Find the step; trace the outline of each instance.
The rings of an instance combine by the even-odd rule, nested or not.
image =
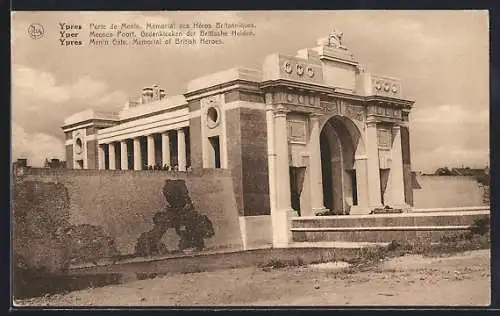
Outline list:
[[[450,230],[454,231],[459,230],[465,230],[469,229],[470,225],[461,225],[459,226],[392,226],[358,227],[297,227],[291,228],[292,232],[339,232],[362,231],[446,231]]]
[[[291,230],[293,242],[368,242],[373,243],[397,241],[414,241],[439,242],[444,237],[452,237],[463,233],[467,231],[468,226],[434,226],[430,227],[365,227],[361,228],[343,227],[309,228],[294,228]]]
[[[475,220],[486,218],[490,216],[489,211],[482,211],[454,213],[450,212],[427,213],[407,214],[352,215],[336,216],[326,216],[298,217],[292,218],[292,228],[305,227],[374,227],[391,226],[395,227],[432,226],[465,226],[473,224]]]
[[[335,248],[340,249],[338,248],[351,249],[357,249],[371,247],[386,246],[390,244],[387,242],[356,242],[334,241],[329,241],[309,242],[293,242],[289,244],[289,248]]]

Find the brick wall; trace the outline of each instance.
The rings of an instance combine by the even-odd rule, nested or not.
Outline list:
[[[66,168],[69,169],[73,169],[73,145],[67,145],[66,148],[65,161],[66,159]]]
[[[214,249],[218,248],[241,249],[242,245],[235,199],[231,177],[230,173],[226,170],[218,169],[209,169],[190,172],[153,171],[103,170],[66,170],[29,168],[25,171],[24,176],[16,178],[17,187],[28,181],[39,183],[55,183],[63,185],[67,190],[70,199],[69,220],[71,225],[89,224],[100,227],[113,238],[118,250],[123,254],[133,254],[137,239],[141,233],[148,231],[153,227],[153,215],[159,211],[164,210],[166,203],[162,191],[167,179],[184,179],[190,196],[196,208],[199,212],[208,216],[214,225],[215,235],[211,238],[206,240],[206,248]],[[163,241],[169,249],[177,249],[179,237],[171,228],[164,237]],[[37,219],[25,218],[29,221]],[[38,221],[31,224],[37,225]]]
[[[190,118],[189,136],[190,138],[190,162],[193,169],[201,169],[203,165],[202,160],[202,150],[201,127],[201,117]]]
[[[87,159],[88,163],[87,168],[90,169],[98,169],[98,145],[97,140],[93,140],[91,141],[87,141]]]
[[[227,144],[228,166],[231,172],[233,181],[233,186],[236,198],[237,209],[240,216],[244,216],[243,197],[243,189],[242,158],[241,135],[240,112],[240,108],[228,110],[225,112],[226,126],[226,138]]]
[[[248,216],[263,215],[270,215],[269,194],[269,186],[267,152],[267,133],[266,114],[264,110],[240,108],[241,132],[241,146],[242,168],[244,208],[244,215]]]

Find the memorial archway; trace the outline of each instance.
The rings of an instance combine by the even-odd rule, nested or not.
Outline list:
[[[324,206],[336,214],[348,214],[351,208],[358,205],[357,179],[355,159],[356,154],[365,153],[360,131],[350,119],[342,116],[335,115],[326,120],[321,130],[320,137],[321,160],[322,168],[323,198]]]

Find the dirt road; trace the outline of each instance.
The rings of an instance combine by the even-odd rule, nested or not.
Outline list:
[[[131,282],[124,284],[84,290],[61,295],[23,300],[20,305],[43,306],[216,306],[226,305],[239,306],[336,306],[357,305],[370,306],[435,305],[458,306],[484,306],[490,304],[490,250],[479,250],[449,257],[433,258],[425,258],[421,256],[404,256],[385,261],[364,271],[349,273],[338,268],[321,268],[313,266],[291,267],[279,269],[246,268],[167,276],[151,279]]]

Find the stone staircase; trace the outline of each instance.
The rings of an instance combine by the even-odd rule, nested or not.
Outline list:
[[[489,207],[474,207],[470,208],[428,209],[398,214],[345,215],[337,216],[326,216],[296,217],[292,218],[292,238],[294,242],[331,242],[382,243],[397,240],[410,240],[423,239],[437,242],[444,236],[450,236],[467,231],[474,221],[483,218],[489,218],[490,214]]]

